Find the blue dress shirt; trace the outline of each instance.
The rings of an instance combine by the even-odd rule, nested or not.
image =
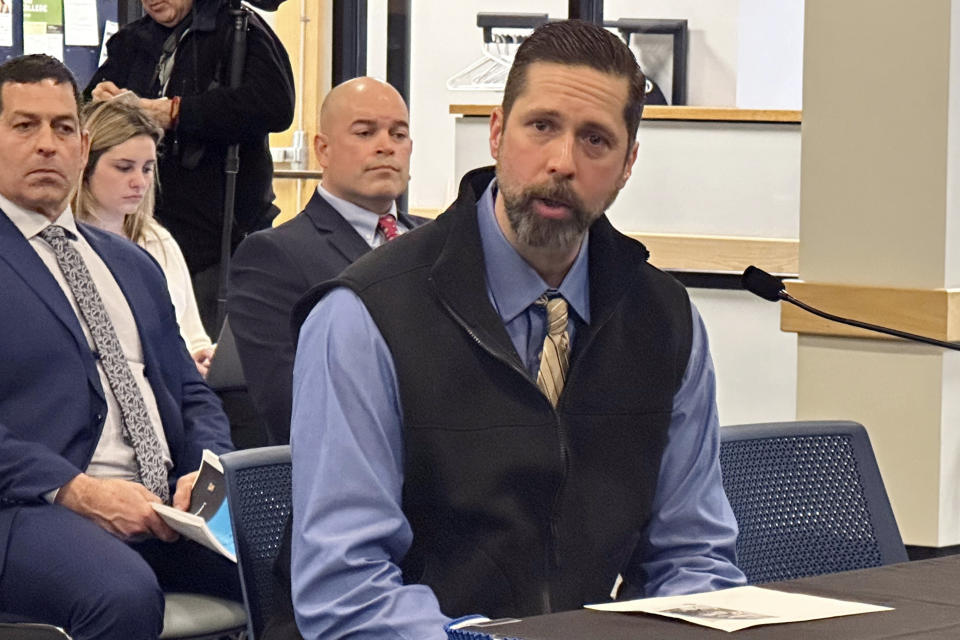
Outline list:
[[[308,317],[301,330],[294,370],[291,440],[293,472],[292,590],[297,623],[305,639],[343,637],[375,639],[444,640],[444,616],[432,591],[424,585],[404,584],[398,564],[411,546],[412,530],[402,510],[403,460],[402,412],[395,371],[388,347],[360,299],[350,289],[337,288],[326,295]],[[718,457],[719,443],[714,374],[705,328],[692,304],[693,340],[689,363],[674,405],[646,537],[644,596],[659,596],[700,592],[745,584],[744,576],[734,564],[737,526],[722,486]],[[488,293],[522,359],[535,376],[546,328],[543,306],[531,304],[549,287],[508,243],[494,218],[492,185],[478,202],[480,235],[485,258]],[[588,245],[586,241],[558,290],[572,308],[568,328],[574,341],[577,325],[589,324]]]

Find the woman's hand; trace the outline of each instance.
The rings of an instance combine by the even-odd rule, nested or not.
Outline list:
[[[209,368],[211,362],[215,352],[215,347],[211,346],[199,350],[193,353],[192,357],[201,375],[206,378]]]

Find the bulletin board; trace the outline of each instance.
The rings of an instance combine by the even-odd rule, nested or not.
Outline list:
[[[74,74],[82,91],[98,67],[100,52],[100,46],[63,46],[64,61]],[[9,4],[12,15],[13,47],[0,46],[0,61],[4,61],[22,54],[23,50],[23,0],[5,0]],[[118,7],[117,0],[97,0],[97,18],[101,41],[105,20],[117,21]]]

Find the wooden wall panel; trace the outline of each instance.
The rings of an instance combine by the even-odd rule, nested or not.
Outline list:
[[[312,141],[318,130],[318,117],[319,105],[329,87],[329,5],[332,0],[304,0],[303,5],[304,12],[301,16],[301,2],[297,0],[288,0],[279,7],[276,16],[276,31],[287,50],[295,76],[298,105],[293,124],[289,130],[269,136],[271,147],[290,147],[293,143],[293,134],[302,120],[308,148],[308,169],[318,169],[312,150]],[[274,189],[276,196],[275,204],[282,210],[274,224],[278,224],[298,214],[316,187],[317,180],[274,179]],[[276,169],[289,168],[288,164],[276,164]],[[302,74],[300,70],[301,48],[304,62]],[[301,26],[303,35],[301,47]]]

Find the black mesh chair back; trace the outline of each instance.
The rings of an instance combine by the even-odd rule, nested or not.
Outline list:
[[[283,445],[230,452],[220,457],[224,470],[238,564],[248,622],[248,632],[251,639],[259,637],[268,616],[278,605],[274,585],[273,568],[282,540],[285,525],[290,515],[292,496],[290,447]]]
[[[907,561],[906,555],[865,428],[853,421],[817,422],[810,421],[732,426],[721,428],[721,460],[724,486],[740,529],[737,545],[738,563],[751,585]]]

